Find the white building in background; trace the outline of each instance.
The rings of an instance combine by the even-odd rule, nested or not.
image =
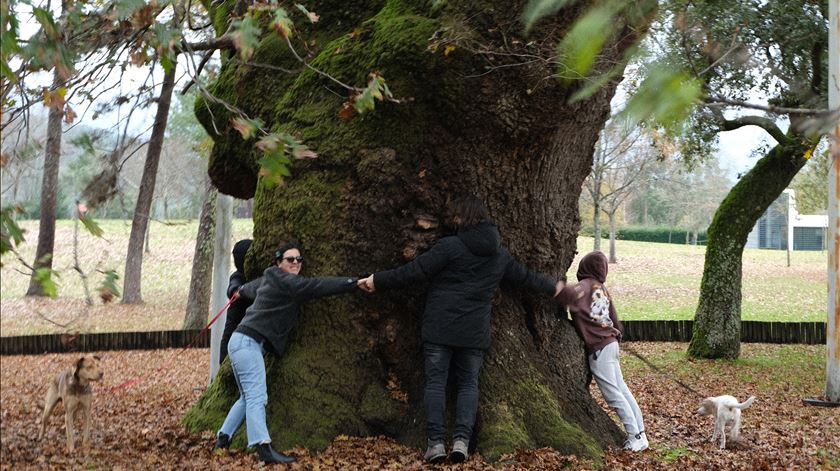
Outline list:
[[[826,250],[826,237],[828,225],[828,215],[800,215],[796,209],[795,198],[795,191],[787,188],[770,206],[759,219],[748,237],[746,248],[760,248],[788,250],[788,240],[793,240],[792,250]]]

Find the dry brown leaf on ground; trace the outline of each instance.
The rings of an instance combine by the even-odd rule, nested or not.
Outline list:
[[[685,343],[632,343],[633,348],[661,368],[664,374],[656,373],[628,355],[622,358],[625,378],[643,410],[652,449],[638,454],[613,449],[604,455],[603,469],[632,470],[785,469],[819,470],[840,469],[840,410],[804,406],[801,398],[820,394],[825,380],[825,346],[789,346],[744,344],[741,361],[690,361],[684,358]],[[207,349],[176,350],[100,352],[106,377],[95,387],[92,446],[88,454],[67,455],[64,445],[63,409],[60,405],[49,420],[45,438],[36,443],[37,423],[48,381],[61,370],[69,367],[80,354],[53,354],[22,356],[3,356],[0,371],[0,469],[220,469],[245,470],[261,466],[254,454],[236,450],[216,454],[211,451],[213,433],[189,434],[179,422],[188,408],[196,402],[207,382],[207,370],[195,365],[207,365],[209,356]],[[462,465],[427,466],[422,460],[422,450],[404,446],[387,437],[338,437],[320,454],[299,447],[286,451],[300,458],[294,466],[276,469],[315,470],[412,470],[416,469],[489,470],[519,470],[594,469],[595,464],[545,448],[517,450],[490,464],[477,453]],[[721,451],[709,441],[713,427],[709,418],[694,415],[700,400],[671,381],[675,377],[705,395],[731,394],[741,399],[756,394],[755,404],[743,413],[743,439]],[[135,377],[145,379],[118,390],[111,389]],[[604,405],[598,390],[593,387],[593,396]]]

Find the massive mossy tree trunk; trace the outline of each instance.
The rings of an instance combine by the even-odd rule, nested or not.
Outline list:
[[[371,70],[378,70],[404,104],[378,104],[375,112],[343,121],[336,116],[346,92],[309,69],[292,76],[266,67],[227,60],[212,91],[267,124],[272,130],[294,132],[320,154],[317,159],[297,164],[283,186],[269,189],[257,185],[257,151],[226,124],[231,115],[208,101],[197,102],[197,115],[212,135],[212,119],[225,133],[216,136],[209,173],[221,191],[245,199],[255,193],[254,242],[246,264],[252,277],[270,262],[272,250],[291,237],[304,243],[307,275],[357,275],[400,265],[430,247],[447,230],[444,220],[446,201],[454,195],[470,192],[484,198],[512,253],[529,266],[554,276],[565,273],[574,258],[579,221],[577,203],[582,183],[590,169],[595,141],[608,113],[615,82],[583,102],[565,104],[573,90],[548,77],[556,71],[548,61],[525,59],[526,64],[502,67],[525,57],[551,56],[558,40],[580,14],[583,4],[545,21],[529,39],[522,39],[518,15],[524,2],[451,1],[435,12],[424,1],[309,2],[306,7],[321,15],[321,21],[298,35],[308,40],[314,66],[346,83],[362,84]],[[269,355],[269,429],[279,449],[296,444],[322,449],[338,434],[366,435],[383,433],[419,447],[425,437],[422,404],[423,370],[420,335],[425,286],[408,290],[349,295],[306,303],[290,349],[281,359]],[[564,452],[597,457],[605,445],[617,443],[623,434],[590,397],[582,343],[550,299],[502,288],[493,303],[492,345],[482,371],[477,446],[486,456],[495,457],[516,447],[552,446]],[[191,430],[217,429],[237,394],[228,363],[185,420]],[[272,35],[263,39],[250,62],[300,70],[282,39]],[[606,49],[605,67],[615,62],[645,26],[616,25],[620,40]],[[233,2],[213,3],[217,31],[223,32]],[[244,444],[240,431],[234,443]]]
[[[688,352],[692,357],[734,359],[739,357],[741,332],[741,292],[742,254],[749,234],[759,218],[790,183],[792,179],[807,161],[806,152],[816,144],[792,132],[786,136],[779,133],[773,136],[783,142],[770,150],[730,191],[720,205],[707,232],[708,238],[699,302],[694,321],[693,333]]]

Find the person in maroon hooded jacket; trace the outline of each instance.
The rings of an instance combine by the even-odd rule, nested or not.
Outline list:
[[[574,326],[584,341],[590,369],[607,404],[617,412],[629,437],[623,447],[633,451],[641,451],[649,447],[648,441],[645,435],[642,413],[634,397],[624,381],[619,362],[619,349],[618,344],[623,332],[623,326],[619,320],[611,297],[605,285],[608,269],[607,257],[600,251],[594,251],[584,255],[579,264],[577,274],[578,283],[564,286],[555,299],[569,308],[572,315]]]

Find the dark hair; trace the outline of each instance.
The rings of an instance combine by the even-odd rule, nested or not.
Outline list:
[[[457,216],[460,220],[459,227],[467,227],[472,226],[484,221],[489,220],[489,216],[488,211],[483,201],[474,195],[465,195],[455,199],[450,205],[453,218]]]
[[[296,249],[301,252],[302,252],[301,244],[295,241],[289,242],[279,247],[279,248],[275,253],[275,261],[280,260],[285,252],[291,249]]]
[[[253,241],[250,239],[244,239],[237,242],[232,249],[232,253],[236,270],[242,272],[246,271],[244,269],[245,256]]]

